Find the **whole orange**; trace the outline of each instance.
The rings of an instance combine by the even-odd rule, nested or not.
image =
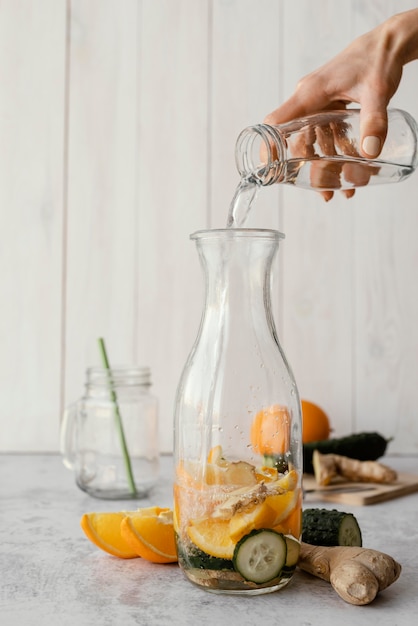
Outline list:
[[[329,418],[322,408],[312,402],[305,400],[301,400],[302,410],[302,439],[303,443],[307,443],[321,440],[328,439],[331,431]]]

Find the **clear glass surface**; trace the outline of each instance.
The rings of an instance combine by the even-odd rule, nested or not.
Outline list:
[[[282,234],[271,230],[226,229],[196,232],[191,238],[195,241],[204,273],[206,288],[205,304],[198,335],[179,382],[175,408],[175,460],[174,515],[180,566],[191,581],[211,591],[222,593],[258,594],[276,590],[286,585],[292,576],[296,563],[290,558],[299,548],[301,507],[301,421],[299,397],[294,378],[278,340],[271,307],[271,268]],[[256,582],[241,571],[236,559],[237,547],[251,532],[264,530],[276,532],[289,549],[289,563],[285,560],[271,579]],[[271,535],[260,535],[260,540]]]
[[[86,389],[82,398],[70,406],[65,412],[61,428],[61,448],[64,464],[75,472],[75,479],[78,487],[92,496],[105,499],[132,499],[146,497],[158,479],[159,465],[158,416],[157,399],[149,393],[150,383],[150,373],[148,368],[128,367],[109,369],[97,368],[89,368],[87,372]]]
[[[360,155],[360,112],[357,108],[339,111],[330,111],[311,115],[276,126],[261,124],[244,129],[238,137],[236,147],[236,162],[239,173],[244,180],[256,182],[262,185],[277,183],[291,184],[302,188],[322,191],[351,189],[372,184],[399,182],[405,179],[416,170],[418,159],[418,126],[413,117],[407,112],[397,109],[388,109],[388,133],[379,156],[373,160]]]

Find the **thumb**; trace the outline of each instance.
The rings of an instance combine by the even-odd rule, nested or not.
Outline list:
[[[386,137],[388,121],[387,120],[387,111],[385,106],[377,108],[376,106],[372,107],[363,104],[361,109],[360,118],[360,143],[362,155],[368,158],[375,158],[380,154]]]

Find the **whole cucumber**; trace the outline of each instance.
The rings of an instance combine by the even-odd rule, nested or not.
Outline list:
[[[362,432],[339,438],[334,438],[303,444],[303,459],[304,473],[313,474],[312,458],[314,450],[316,449],[323,454],[328,454],[332,453],[363,461],[370,460],[376,460],[385,454],[386,448],[390,439],[386,439],[377,432]]]
[[[309,508],[303,510],[302,527],[302,541],[309,544],[325,546],[353,546],[362,547],[362,542],[361,531],[357,520],[353,514],[339,511],[335,509],[330,510],[315,508]]]

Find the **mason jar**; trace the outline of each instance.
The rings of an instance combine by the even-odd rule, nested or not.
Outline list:
[[[159,471],[158,411],[157,398],[151,394],[151,373],[148,367],[125,366],[111,368],[91,367],[87,369],[84,395],[65,410],[61,426],[61,451],[65,466],[74,471],[77,486],[91,496],[107,499],[132,499],[146,497],[157,482]]]

